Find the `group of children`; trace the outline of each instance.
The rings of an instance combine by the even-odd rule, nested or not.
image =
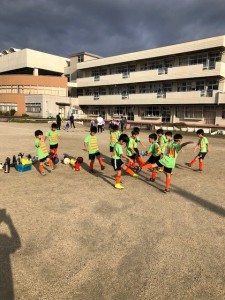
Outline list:
[[[172,132],[169,131],[164,134],[163,129],[158,129],[156,132],[149,135],[149,141],[150,145],[149,148],[140,155],[138,148],[138,142],[146,149],[146,147],[139,137],[140,130],[138,127],[134,127],[129,138],[125,133],[120,134],[118,125],[114,125],[110,134],[110,142],[111,164],[116,172],[115,181],[115,188],[122,189],[125,187],[121,184],[121,174],[122,170],[134,177],[138,177],[138,173],[142,170],[148,169],[152,169],[152,176],[145,179],[148,181],[154,182],[157,175],[157,170],[162,171],[166,174],[166,183],[164,191],[166,193],[170,191],[171,179],[172,170],[175,168],[176,159],[181,149],[185,146],[194,142],[190,141],[182,143],[183,138],[181,134],[176,134],[173,136]],[[189,163],[185,163],[189,168],[199,159],[199,171],[202,172],[203,168],[203,160],[209,149],[209,144],[207,139],[204,135],[203,129],[199,129],[196,133],[199,138],[198,142],[194,149],[195,152],[198,146],[200,149],[198,155]],[[101,156],[97,144],[97,139],[95,135],[97,131],[96,127],[92,127],[90,134],[92,138],[92,144],[85,139],[85,146],[89,154],[89,160],[91,158],[90,171],[93,172],[94,157],[93,154],[93,144],[96,148],[95,153],[97,157],[101,166],[102,166]],[[149,156],[148,160],[144,161],[143,156]],[[126,163],[121,159],[126,159],[128,163]],[[126,153],[123,149],[123,146],[126,147]],[[92,155],[90,158],[90,152]]]
[[[35,133],[35,142],[34,142],[38,157],[39,163],[39,170],[41,175],[44,176],[47,174],[44,171],[44,165],[45,161],[54,171],[55,167],[54,162],[54,158],[58,158],[58,151],[57,153],[58,147],[58,140],[61,139],[60,132],[58,129],[58,125],[56,123],[52,123],[50,131],[49,129],[45,135],[45,137],[41,130],[36,130]],[[48,140],[50,149],[47,148],[46,144],[45,142],[47,138]]]
[[[115,181],[115,188],[122,189],[125,187],[121,184],[122,169],[123,170],[130,175],[137,178],[140,170],[151,169],[152,171],[151,177],[145,179],[148,181],[154,182],[157,175],[157,170],[166,173],[166,183],[164,193],[170,192],[171,178],[172,171],[175,167],[176,159],[181,149],[185,146],[194,142],[190,141],[182,143],[183,136],[178,133],[173,136],[172,132],[168,131],[164,134],[163,129],[158,129],[156,132],[149,135],[149,141],[150,145],[148,149],[139,136],[140,130],[138,127],[134,127],[129,138],[125,133],[120,134],[119,127],[116,123],[110,133],[110,145],[109,150],[111,154],[111,165],[116,172]],[[53,123],[50,129],[43,138],[43,132],[39,130],[35,131],[35,146],[37,150],[39,162],[39,169],[41,174],[45,175],[43,168],[43,164],[46,160],[54,170],[54,162],[49,158],[49,154],[57,157],[58,141],[61,137],[60,132],[57,128],[57,124]],[[85,137],[84,142],[84,146],[89,155],[90,164],[89,167],[90,173],[94,173],[94,162],[96,157],[103,171],[105,168],[98,145],[96,133],[97,133],[97,126],[91,126],[90,130],[90,134]],[[191,162],[185,164],[189,167],[192,167],[199,159],[199,171],[202,172],[203,168],[203,160],[209,150],[209,145],[208,140],[204,135],[204,129],[200,129],[196,132],[199,139],[194,149],[194,152],[199,147],[199,152]],[[50,146],[50,153],[49,153],[44,141],[48,138]],[[138,147],[139,142],[145,150],[140,154]],[[146,156],[150,158],[146,161],[142,158]],[[128,161],[125,164],[124,159]],[[124,151],[123,146],[126,150]]]

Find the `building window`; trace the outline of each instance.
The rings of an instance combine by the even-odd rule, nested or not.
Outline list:
[[[26,103],[26,112],[35,113],[40,113],[41,111],[41,103]]]
[[[83,55],[79,55],[78,58],[78,62],[83,62],[84,60],[84,56]]]
[[[115,116],[119,116],[127,114],[126,113],[126,108],[122,106],[115,106],[113,109],[113,115]]]
[[[143,116],[146,117],[160,117],[160,107],[158,106],[149,106],[148,109],[147,107],[145,111],[144,109]]]
[[[225,107],[223,107],[222,110],[222,119],[225,119]]]
[[[203,108],[199,106],[190,106],[188,107],[177,107],[176,110],[176,117],[182,119],[202,119],[203,117]]]
[[[218,90],[218,80],[210,80],[208,83],[208,90]]]
[[[17,103],[10,103],[4,102],[0,102],[0,111],[3,112],[10,112],[8,111],[13,110],[17,111]]]

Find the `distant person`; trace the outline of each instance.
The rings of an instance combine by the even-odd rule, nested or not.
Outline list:
[[[190,163],[186,163],[186,164],[188,167],[192,167],[197,161],[198,159],[199,161],[199,167],[198,171],[201,172],[203,171],[203,161],[205,157],[209,151],[209,143],[207,138],[205,137],[204,136],[204,130],[202,129],[198,129],[196,133],[199,139],[198,142],[194,148],[194,153],[198,147],[199,149],[199,153],[195,157]]]
[[[90,132],[91,130],[91,129],[94,125],[95,127],[95,120],[93,119],[91,119],[90,124]]]
[[[61,113],[58,113],[56,117],[56,123],[58,127],[58,131],[59,130],[61,129],[61,125],[62,121]]]
[[[120,121],[121,132],[125,131],[123,130],[126,129],[127,121],[126,117],[122,117],[122,119]]]
[[[70,119],[70,127],[73,128],[71,127],[75,128],[74,120],[74,116],[75,115],[71,114]]]
[[[98,133],[101,132],[102,134],[104,123],[104,121],[101,115],[100,114],[98,118],[97,116],[97,129]]]

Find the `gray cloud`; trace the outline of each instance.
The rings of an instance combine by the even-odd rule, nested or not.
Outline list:
[[[224,0],[141,0],[63,0],[26,0],[8,1],[2,0],[1,4],[0,19],[0,50],[6,49],[10,47],[21,48],[29,48],[63,56],[82,51],[86,51],[105,56],[113,55],[141,50],[219,35],[225,34],[225,4]]]

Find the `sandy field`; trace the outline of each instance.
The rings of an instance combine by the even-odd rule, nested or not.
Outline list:
[[[146,182],[147,171],[139,173],[138,179],[123,174],[122,178],[125,190],[114,189],[114,171],[110,164],[109,145],[109,131],[97,135],[106,168],[103,172],[95,161],[95,175],[88,172],[88,155],[84,150],[83,141],[88,132],[88,128],[78,125],[74,131],[62,131],[62,141],[59,145],[59,155],[61,159],[64,152],[74,157],[83,156],[84,160],[81,172],[76,172],[67,165],[59,163],[54,171],[50,172],[44,177],[40,175],[34,165],[31,171],[21,173],[12,168],[8,175],[0,170],[0,300],[18,299],[23,300],[56,299],[93,300],[110,299],[114,300],[189,299],[225,299],[225,189],[224,185],[225,175],[225,137],[208,137],[213,151],[205,159],[204,172],[196,173],[197,165],[190,169],[183,164],[193,158],[193,145],[189,145],[179,155],[172,179],[171,192],[164,195],[165,177],[164,173],[158,173],[156,183]],[[0,123],[0,161],[4,163],[6,157],[22,152],[35,155],[34,140],[34,131],[39,128],[45,132],[50,128],[49,124]],[[139,135],[147,146],[149,132],[145,131]],[[197,135],[184,136],[184,141],[192,140],[197,142]]]

